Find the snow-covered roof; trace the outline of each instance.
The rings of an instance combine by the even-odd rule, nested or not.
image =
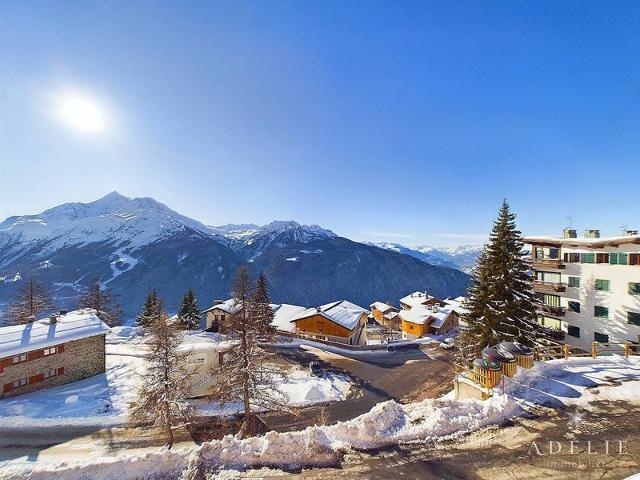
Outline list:
[[[202,312],[203,314],[213,310],[218,309],[228,314],[232,314],[236,313],[240,311],[242,307],[240,302],[233,298],[231,298],[215,305],[207,309]]]
[[[460,315],[468,313],[470,311],[464,307],[466,301],[467,301],[466,297],[460,296],[453,299],[445,299],[444,301],[447,305],[451,306],[454,311]]]
[[[411,307],[421,305],[426,301],[434,298],[433,296],[429,295],[424,292],[416,291],[400,299],[400,303],[407,305]]]
[[[397,311],[397,308],[394,307],[383,302],[375,302],[370,305],[370,306],[373,310],[375,308],[384,314],[390,310]]]
[[[185,353],[198,352],[217,351],[222,352],[227,351],[233,346],[234,340],[227,340],[221,335],[217,333],[197,331],[186,331],[184,335],[182,343],[179,345],[178,350]]]
[[[624,236],[601,238],[565,238],[546,236],[528,236],[524,238],[525,243],[560,246],[565,245],[570,246],[590,248],[597,247],[601,247],[609,245],[630,244],[640,244],[640,235],[626,235]]]
[[[405,321],[422,325],[426,323],[433,327],[437,328],[441,327],[444,322],[449,316],[454,309],[451,307],[438,307],[437,312],[435,312],[430,308],[426,306],[417,306],[408,310],[404,310],[399,313],[399,316]]]
[[[291,323],[293,319],[303,312],[308,308],[300,306],[287,304],[282,304],[280,305],[271,305],[274,312],[274,317],[271,324],[277,330],[291,333],[295,333],[295,324]]]
[[[48,318],[21,325],[0,327],[0,357],[7,357],[63,343],[99,335],[106,335],[111,329],[95,315],[95,311],[90,309],[81,309],[57,317],[56,323],[51,323]]]
[[[320,315],[327,319],[352,331],[357,326],[362,314],[370,313],[364,308],[345,300],[325,304],[319,307],[314,307],[306,309],[291,320],[293,322],[315,315]]]

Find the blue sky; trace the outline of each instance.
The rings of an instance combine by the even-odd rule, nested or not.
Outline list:
[[[503,197],[509,198],[525,234],[556,234],[572,216],[574,226],[617,234],[621,225],[640,228],[640,4],[636,2],[541,1],[467,2],[258,1],[254,2],[56,2],[0,1],[0,217],[37,212],[66,201],[90,201],[116,189],[127,196],[152,196],[182,213],[210,224],[288,220],[320,224],[350,238],[444,245],[477,243],[488,230]],[[98,103],[106,121],[103,131],[86,134],[68,127],[50,113],[60,92],[79,92]]]

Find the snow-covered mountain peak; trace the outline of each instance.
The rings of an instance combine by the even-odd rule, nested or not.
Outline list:
[[[302,239],[303,238],[307,239],[299,241],[310,241],[317,238],[333,237],[337,236],[331,231],[323,228],[317,225],[302,225],[294,221],[284,221],[277,220],[259,228],[258,234],[273,234],[278,235],[285,232],[293,232]]]

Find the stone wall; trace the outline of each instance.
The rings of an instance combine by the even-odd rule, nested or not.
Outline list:
[[[105,335],[99,335],[64,343],[64,351],[21,363],[7,366],[0,375],[0,398],[11,397],[76,381],[96,375],[105,371]],[[6,392],[4,386],[22,378],[32,379],[54,368],[59,374],[55,376],[30,383],[24,386],[14,388]]]

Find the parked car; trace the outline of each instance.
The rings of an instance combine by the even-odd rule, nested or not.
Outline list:
[[[322,376],[324,372],[323,369],[319,363],[319,362],[315,361],[311,361],[309,364],[309,369],[312,376]]]
[[[440,347],[444,349],[451,349],[455,347],[455,340],[452,338],[446,338],[440,343]]]

